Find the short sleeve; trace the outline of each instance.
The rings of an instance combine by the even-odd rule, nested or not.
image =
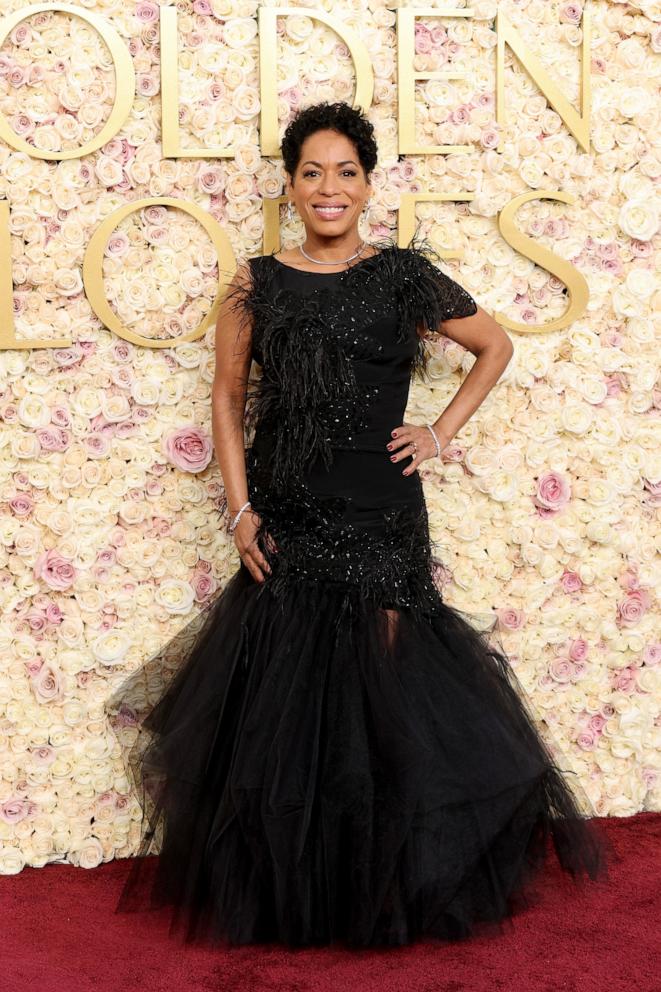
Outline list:
[[[413,253],[415,278],[414,294],[417,299],[418,321],[423,324],[425,332],[432,333],[439,330],[439,325],[446,320],[474,315],[478,310],[477,304],[473,296],[442,270],[435,261],[428,257],[428,253],[419,247],[407,249]]]

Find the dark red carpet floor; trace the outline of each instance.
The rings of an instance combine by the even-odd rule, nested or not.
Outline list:
[[[616,855],[608,879],[576,888],[552,860],[538,886],[541,899],[512,918],[502,934],[446,944],[424,942],[390,950],[303,949],[288,950],[271,945],[229,949],[185,948],[168,936],[166,919],[162,914],[112,914],[130,860],[112,861],[91,870],[52,864],[40,869],[27,868],[18,875],[0,877],[0,987],[3,992],[181,992],[385,992],[661,992],[661,883],[661,813],[644,813],[636,816],[601,820]]]

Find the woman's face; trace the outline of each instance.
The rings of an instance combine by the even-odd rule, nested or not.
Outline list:
[[[355,147],[347,137],[330,129],[316,131],[304,141],[293,184],[287,175],[286,192],[295,205],[305,225],[308,235],[312,234],[318,238],[336,238],[357,232],[360,215],[371,192],[371,186],[367,181]]]

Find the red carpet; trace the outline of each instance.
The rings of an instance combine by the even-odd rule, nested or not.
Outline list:
[[[660,933],[661,813],[644,813],[633,817],[602,820],[617,859],[611,866],[609,880],[574,889],[552,860],[540,886],[540,902],[517,915],[501,935],[452,944],[417,944],[389,950],[306,949],[291,951],[272,946],[218,950],[186,948],[168,939],[165,916],[112,915],[129,860],[113,861],[92,870],[52,864],[40,869],[27,868],[17,876],[0,876],[0,908],[2,920],[0,986],[4,992],[267,992],[474,992],[659,992],[661,988]]]

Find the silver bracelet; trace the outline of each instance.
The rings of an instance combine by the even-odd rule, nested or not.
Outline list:
[[[229,532],[233,533],[235,529],[244,510],[251,506],[250,500],[246,502],[239,510],[234,518],[230,524],[229,528]]]
[[[424,425],[429,429],[433,437],[436,448],[436,457],[440,456],[441,452],[441,446],[433,427],[429,424]]]

